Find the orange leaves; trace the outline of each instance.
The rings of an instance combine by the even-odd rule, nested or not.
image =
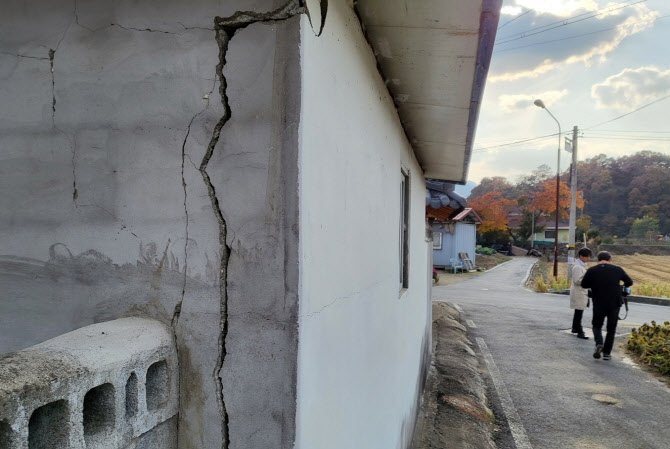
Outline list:
[[[515,201],[504,198],[498,191],[492,191],[472,200],[468,201],[468,207],[472,207],[482,219],[482,224],[478,226],[478,231],[482,233],[494,230],[506,231],[507,227],[507,218],[510,208],[515,205]]]
[[[547,180],[542,184],[541,189],[536,195],[530,205],[530,210],[537,210],[549,214],[553,214],[556,210],[556,180]],[[559,218],[567,218],[569,215],[570,199],[570,189],[566,183],[562,182],[559,185]],[[583,209],[585,203],[582,191],[577,191],[576,206],[579,209]]]

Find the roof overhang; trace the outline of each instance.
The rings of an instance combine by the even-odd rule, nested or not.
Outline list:
[[[480,106],[496,33],[502,0],[425,0],[414,2],[403,0],[358,0],[357,9],[383,75],[397,107],[400,119],[426,177],[458,183],[466,183]]]

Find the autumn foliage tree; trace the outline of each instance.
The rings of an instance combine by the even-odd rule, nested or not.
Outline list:
[[[496,191],[492,191],[474,199],[468,202],[468,206],[473,208],[478,214],[482,220],[482,224],[478,226],[479,233],[486,233],[492,231],[507,231],[507,224],[509,211],[517,202],[504,198],[500,192]]]
[[[556,180],[547,180],[542,183],[540,191],[536,194],[529,206],[530,210],[538,211],[555,216],[556,208]],[[559,218],[569,218],[570,196],[570,189],[566,183],[560,181],[559,186]],[[582,191],[578,191],[576,197],[576,205],[577,209],[583,209],[585,203]]]

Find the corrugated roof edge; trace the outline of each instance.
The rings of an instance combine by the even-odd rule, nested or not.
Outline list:
[[[481,219],[474,209],[470,208],[465,208],[459,213],[451,219],[452,221],[457,222],[464,220],[468,215],[474,215],[479,223],[480,225],[482,221]]]
[[[463,176],[462,180],[449,180],[458,184],[465,184],[467,179],[478,118],[485,85],[497,31],[500,15],[500,10],[502,6],[502,0],[483,0],[482,5],[482,10],[480,18],[480,27],[479,40],[476,58],[476,63],[468,122],[464,157]]]

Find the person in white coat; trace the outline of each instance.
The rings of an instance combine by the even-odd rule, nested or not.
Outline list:
[[[588,248],[581,248],[578,253],[578,258],[573,265],[572,270],[572,281],[570,287],[570,306],[574,311],[572,327],[572,333],[576,334],[579,339],[589,339],[584,333],[582,325],[582,318],[584,310],[589,306],[588,290],[581,287],[582,280],[588,268],[587,264],[592,254]]]

